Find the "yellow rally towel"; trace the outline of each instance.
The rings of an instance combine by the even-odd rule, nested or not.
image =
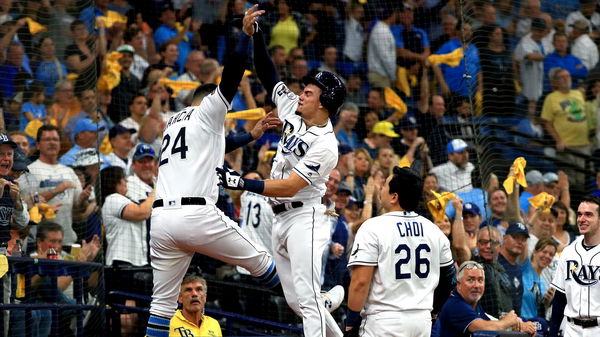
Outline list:
[[[108,134],[104,137],[104,138],[100,146],[100,153],[106,155],[107,155],[113,151],[113,149],[109,139]]]
[[[396,93],[393,89],[387,87],[385,88],[384,89],[384,98],[387,105],[392,108],[396,110],[396,112],[395,112],[400,118],[404,116],[407,112],[407,107],[403,101]]]
[[[400,160],[398,164],[396,165],[399,167],[411,167],[412,163],[407,157],[405,154]]]
[[[48,219],[52,219],[56,218],[56,215],[53,208],[47,204],[45,203],[38,203],[32,207],[28,210],[30,217],[31,221],[37,223],[41,222],[43,218]]]
[[[0,278],[4,276],[7,273],[8,269],[8,261],[5,255],[0,255]]]
[[[24,130],[27,135],[34,139],[36,139],[38,130],[43,124],[42,120],[36,119],[32,119],[26,126]]]
[[[509,175],[503,183],[504,188],[509,195],[513,193],[514,184],[515,180],[520,186],[527,187],[527,183],[525,178],[525,174],[524,170],[526,166],[526,160],[522,157],[517,157],[514,161],[511,167],[511,171],[510,171]]]
[[[406,68],[402,67],[397,67],[397,74],[396,86],[400,91],[404,93],[407,98],[411,96],[412,87],[415,87],[418,83],[417,78],[414,74],[409,74]]]
[[[445,54],[433,54],[428,56],[428,60],[432,65],[445,64],[451,67],[457,67],[460,63],[464,55],[463,49],[464,48],[460,47],[449,53]]]
[[[178,93],[182,90],[192,90],[196,88],[202,84],[200,82],[184,81],[171,80],[167,78],[160,78],[159,82],[167,86],[173,90],[173,95],[172,93],[171,97],[177,97]]]
[[[184,26],[181,23],[177,22],[175,23],[176,27],[177,30],[179,34],[180,33],[184,30]],[[189,40],[186,34],[183,35],[183,40],[186,41],[188,41]]]
[[[253,120],[257,120],[262,118],[266,116],[266,111],[262,108],[256,108],[252,109],[245,110],[229,113],[227,113],[226,118],[227,119],[236,119]]]
[[[30,33],[34,35],[40,32],[44,32],[48,31],[48,28],[40,24],[28,17],[24,19],[27,21],[25,22],[27,22]]]
[[[108,10],[107,12],[106,10],[106,16],[100,16],[96,17],[96,21],[103,21],[106,28],[110,28],[116,23],[121,23],[125,25],[126,25],[128,20],[127,17],[115,11]]]
[[[97,86],[99,90],[111,90],[120,84],[120,72],[123,67],[119,64],[119,60],[124,54],[117,52],[112,52],[107,55],[103,64],[102,74],[98,80]]]
[[[74,73],[70,73],[66,76],[66,80],[71,81],[75,81],[79,76],[78,74]]]
[[[555,197],[545,192],[542,192],[531,198],[528,198],[528,200],[533,207],[540,210],[544,214],[548,214],[550,211],[551,206],[553,205],[555,201]]]
[[[454,193],[446,192],[439,194],[432,190],[431,192],[437,199],[430,200],[427,204],[428,209],[436,221],[442,221],[444,216],[447,203],[451,200],[456,196]]]

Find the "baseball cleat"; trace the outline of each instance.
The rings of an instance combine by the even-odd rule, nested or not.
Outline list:
[[[343,301],[345,293],[344,289],[341,285],[337,285],[331,289],[327,292],[323,292],[319,295],[321,295],[321,299],[325,307],[330,313],[334,311],[339,308],[339,307]]]

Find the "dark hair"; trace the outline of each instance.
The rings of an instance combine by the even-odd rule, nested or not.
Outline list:
[[[422,190],[422,180],[414,170],[410,168],[401,168],[396,166],[393,170],[393,176],[389,183],[389,193],[397,193],[400,206],[406,211],[415,211],[418,207]]]
[[[560,210],[564,211],[566,213],[565,222],[564,224],[559,224],[564,227],[565,226],[569,226],[569,218],[568,213],[569,215],[568,209],[565,204],[560,201],[556,201],[552,207],[553,209]],[[558,213],[557,211],[557,215],[558,217]]]
[[[61,137],[61,133],[60,129],[56,126],[49,124],[44,124],[46,125],[42,125],[38,130],[36,136],[36,142],[40,142],[43,132],[48,131],[56,131],[58,134],[60,139]]]
[[[35,96],[46,90],[45,89],[44,87],[40,82],[33,80],[26,80],[24,84],[23,99],[24,102],[28,102],[32,100]]]
[[[77,19],[70,24],[70,31],[74,31],[75,27],[81,25],[85,25],[87,30],[87,25],[86,25],[84,21]]]
[[[537,252],[542,250],[547,246],[552,246],[556,249],[555,254],[558,250],[558,243],[553,240],[554,239],[548,238],[543,238],[545,239],[540,239],[536,244],[534,250],[534,252]],[[533,259],[533,254],[531,255],[532,259]]]
[[[272,56],[276,52],[274,51],[281,50],[285,50],[285,48],[283,46],[279,45],[275,45],[269,48],[269,55]]]
[[[202,85],[196,89],[195,90],[194,92],[192,101],[195,101],[203,99],[205,97],[215,90],[216,90],[217,86],[217,85],[212,83],[209,83]]]
[[[125,42],[129,42],[133,40],[133,38],[142,30],[139,28],[130,26],[124,33],[123,38]]]
[[[599,214],[600,214],[600,197],[598,197],[591,195],[587,195],[582,199],[580,203],[585,203],[583,202],[589,203],[593,203],[597,205],[596,213]]]
[[[115,166],[112,166],[105,168],[100,171],[101,197],[101,204],[102,206],[107,196],[116,193],[116,187],[119,182],[125,177],[124,171],[121,167]]]
[[[44,220],[37,225],[37,229],[36,238],[37,239],[42,241],[46,239],[48,233],[60,231],[62,233],[64,233],[62,226],[54,222]]]
[[[162,53],[166,52],[168,46],[172,44],[173,45],[178,46],[177,43],[171,42],[168,42],[161,44],[159,49],[159,53]]]
[[[141,92],[135,92],[131,97],[131,98],[128,103],[128,106],[132,105],[134,103],[135,99],[141,96],[142,97],[147,97]]]

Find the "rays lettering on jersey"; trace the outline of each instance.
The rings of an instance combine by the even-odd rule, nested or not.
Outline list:
[[[423,224],[420,222],[398,222],[397,225],[401,237],[411,236],[413,237],[424,236],[423,228]]]
[[[565,280],[569,280],[573,279],[577,284],[584,286],[592,286],[598,283],[600,279],[600,266],[588,265],[583,265],[582,264],[580,268],[578,261],[574,260],[567,260],[567,274]]]
[[[283,137],[282,142],[283,146],[282,153],[285,155],[292,153],[299,158],[303,157],[308,151],[309,145],[305,142],[298,136],[292,134],[294,130],[294,126],[286,120],[284,124],[283,133]]]
[[[185,109],[170,117],[167,123],[166,127],[172,126],[171,125],[181,121],[190,120],[192,114],[194,110],[195,109]]]

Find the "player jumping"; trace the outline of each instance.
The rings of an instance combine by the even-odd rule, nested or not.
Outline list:
[[[214,175],[214,168],[223,164],[225,148],[224,119],[243,75],[245,62],[239,62],[248,58],[248,46],[257,18],[265,11],[257,11],[255,6],[247,11],[243,19],[243,28],[234,52],[226,61],[221,81],[218,87],[207,85],[199,87],[194,94],[192,106],[186,108],[170,118],[164,131],[156,191],[156,199],[153,205],[151,236],[151,263],[153,268],[154,286],[147,331],[147,337],[169,336],[169,322],[176,309],[179,286],[193,256],[197,252],[228,263],[242,266],[264,282],[265,286],[276,286],[278,280],[272,258],[266,251],[253,243],[240,229],[237,224],[225,216],[215,205],[218,195],[217,179]]]
[[[303,80],[306,86],[300,96],[294,95],[278,77],[274,64],[269,56],[261,31],[254,34],[254,58],[257,75],[277,106],[279,117],[284,124],[282,138],[279,143],[269,180],[253,180],[241,178],[238,172],[227,169],[217,169],[221,184],[228,189],[245,190],[271,197],[275,219],[272,231],[273,256],[276,263],[287,303],[303,320],[304,335],[313,337],[322,336],[342,336],[342,332],[333,318],[320,301],[321,255],[330,238],[330,228],[325,207],[321,202],[330,171],[336,166],[338,157],[337,142],[329,116],[337,113],[346,96],[344,83],[336,75],[324,71]]]

